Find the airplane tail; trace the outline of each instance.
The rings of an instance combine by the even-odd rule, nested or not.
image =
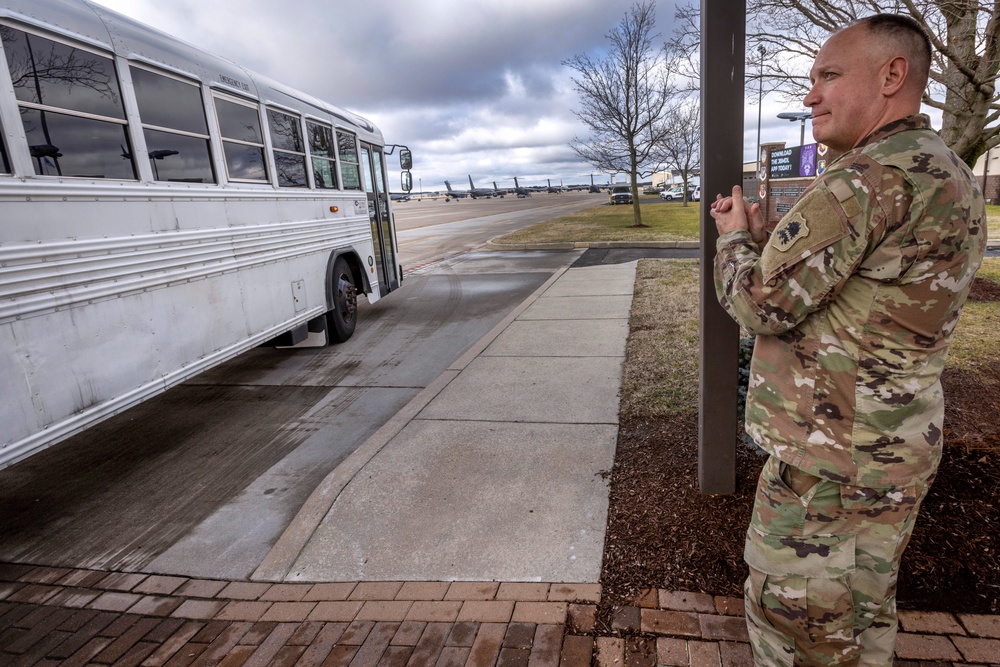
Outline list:
[[[515,175],[514,179],[515,183],[515,188],[519,188],[520,187],[518,183],[517,177]]]
[[[475,188],[470,174],[468,177],[469,179],[470,186],[470,190],[474,190]]]
[[[444,181],[448,192],[452,192],[452,188],[450,182],[447,180]]]

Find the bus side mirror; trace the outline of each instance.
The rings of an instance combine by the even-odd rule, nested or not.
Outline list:
[[[403,171],[401,174],[401,187],[404,192],[410,192],[412,189],[412,176],[411,172],[407,171]]]
[[[401,148],[399,157],[400,161],[400,165],[402,170],[410,170],[412,167],[412,156],[411,151],[407,148]]]

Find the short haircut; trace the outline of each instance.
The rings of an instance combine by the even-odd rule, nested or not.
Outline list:
[[[931,61],[931,41],[923,27],[914,19],[905,15],[886,13],[882,13],[857,20],[853,25],[865,25],[873,35],[880,35],[894,40],[905,49],[916,81],[922,89],[926,87]]]

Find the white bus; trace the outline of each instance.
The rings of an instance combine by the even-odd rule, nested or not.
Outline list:
[[[395,152],[368,120],[271,80],[85,0],[0,0],[3,66],[0,72],[0,469],[261,343],[295,345],[312,333],[332,342],[344,341],[354,332],[358,291],[374,302],[399,286],[402,279],[386,178],[386,155]],[[411,185],[409,150],[399,147],[403,187]]]

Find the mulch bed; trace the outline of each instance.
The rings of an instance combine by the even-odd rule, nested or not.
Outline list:
[[[702,495],[698,488],[697,415],[621,420],[615,464],[610,474],[609,512],[601,581],[604,593],[598,615],[598,632],[611,632],[610,623],[616,608],[630,604],[644,589],[657,588],[739,597],[747,571],[742,559],[744,536],[750,518],[756,482],[764,459],[737,441],[736,448],[736,492],[729,495]],[[996,367],[977,377],[948,368],[942,377],[946,398],[944,457],[902,562],[898,593],[898,607],[910,610],[1000,614],[1000,418],[1000,371]],[[1000,284],[976,278],[970,298],[1000,301]]]

